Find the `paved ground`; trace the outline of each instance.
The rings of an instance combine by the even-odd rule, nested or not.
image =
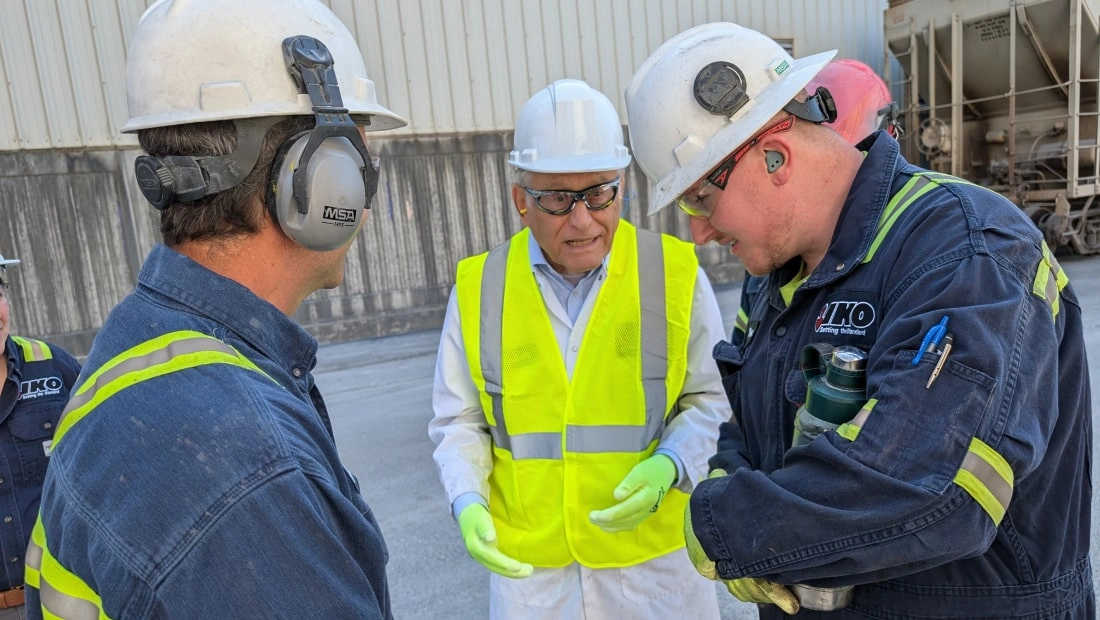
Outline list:
[[[439,332],[435,330],[322,347],[316,376],[331,413],[338,443],[346,465],[360,477],[364,495],[376,513],[390,548],[389,572],[395,616],[403,620],[475,620],[487,617],[488,572],[466,556],[456,525],[450,516],[431,456],[432,446],[425,433],[431,412],[432,379]],[[1091,366],[1094,417],[1100,415],[1100,258],[1068,259],[1061,261],[1082,300]],[[720,595],[724,620],[756,618],[755,607],[736,601],[722,589]],[[740,289],[733,287],[717,291],[729,332]],[[1093,563],[1097,566],[1100,511],[1093,507]],[[1100,571],[1094,571],[1095,578],[1100,582]]]

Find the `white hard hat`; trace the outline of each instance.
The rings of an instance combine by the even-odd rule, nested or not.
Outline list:
[[[535,172],[558,173],[594,172],[625,169],[631,163],[631,157],[623,138],[622,123],[614,106],[607,97],[581,80],[561,79],[541,90],[531,97],[524,106],[517,120],[514,139],[514,149],[510,153],[508,162],[514,167]]]
[[[6,271],[6,267],[10,265],[18,265],[21,261],[17,259],[5,259],[1,253],[0,256],[0,284],[5,283],[6,281],[5,273]]]
[[[836,54],[835,50],[795,60],[772,39],[756,31],[730,23],[709,23],[689,29],[666,41],[637,70],[625,95],[631,145],[641,169],[656,186],[649,209],[650,216],[668,205],[761,129],[803,89],[810,80]]]
[[[283,59],[282,42],[291,35],[308,35],[321,41],[331,53],[343,104],[357,123],[364,124],[369,132],[403,127],[407,121],[378,103],[373,82],[368,78],[362,54],[350,32],[329,8],[317,0],[159,0],[142,17],[129,44],[127,63],[127,96],[130,119],[121,131],[130,132],[153,127],[243,118],[313,114],[310,97],[300,92]]]

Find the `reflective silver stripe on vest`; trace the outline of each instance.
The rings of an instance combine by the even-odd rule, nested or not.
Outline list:
[[[55,617],[70,620],[97,620],[101,617],[99,609],[91,602],[67,595],[53,588],[45,578],[40,578],[39,594],[41,606]]]
[[[511,240],[489,251],[483,267],[480,296],[480,359],[485,388],[492,402],[492,410],[490,414],[495,425],[490,427],[491,435],[495,444],[506,449],[510,449],[506,424],[503,413],[502,396],[502,331],[505,279],[508,256],[511,244]],[[560,446],[556,458],[560,458]]]
[[[236,357],[237,351],[225,343],[210,337],[192,337],[170,342],[165,346],[142,355],[124,360],[95,378],[95,383],[88,389],[84,389],[70,399],[62,414],[61,421],[72,411],[85,405],[93,400],[98,390],[124,375],[166,363],[178,356],[208,351],[222,353]]]
[[[667,398],[666,379],[668,368],[667,322],[663,249],[660,234],[637,228],[638,272],[640,288],[641,326],[642,380],[646,404],[646,436],[639,438],[641,448],[592,450],[596,452],[616,452],[641,451],[663,430]]]
[[[577,453],[641,452],[659,437],[665,425],[667,358],[667,320],[665,304],[663,245],[659,234],[637,229],[638,263],[641,303],[641,326],[642,381],[646,404],[646,426],[607,425],[603,426],[568,425],[565,432],[566,450]],[[495,445],[511,452],[513,460],[532,459],[562,459],[562,441],[559,433],[545,432],[510,435],[507,430],[502,403],[502,336],[503,306],[507,258],[511,246],[509,242],[489,252],[483,268],[481,292],[480,341],[481,365],[486,391],[492,402],[490,433]]]
[[[499,427],[492,430],[492,437],[497,446],[511,451],[514,459],[539,459],[558,460],[562,459],[561,437],[559,433],[551,432],[527,433],[510,436]]]

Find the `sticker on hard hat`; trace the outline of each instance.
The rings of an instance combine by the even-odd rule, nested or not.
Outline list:
[[[784,59],[774,70],[776,75],[780,75],[790,68],[790,64]]]
[[[716,61],[705,66],[697,73],[694,83],[694,96],[699,105],[712,114],[727,116],[731,116],[744,106],[750,100],[746,92],[746,82],[743,74],[737,66],[727,61]]]

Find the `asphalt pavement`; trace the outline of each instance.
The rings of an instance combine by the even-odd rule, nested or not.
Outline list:
[[[388,570],[395,617],[399,620],[480,620],[488,617],[488,571],[467,556],[457,526],[452,518],[431,457],[433,446],[427,435],[427,424],[432,416],[431,395],[439,329],[321,347],[315,377],[328,406],[343,461],[360,478],[363,494],[379,520],[390,551]],[[1082,303],[1090,367],[1094,427],[1100,414],[1100,257],[1060,259]],[[723,620],[756,619],[755,605],[740,603],[719,587]],[[727,286],[716,290],[729,333],[739,300],[739,286]],[[1100,592],[1100,570],[1096,570],[1100,531],[1100,519],[1095,500],[1092,515],[1092,554],[1095,584]]]

